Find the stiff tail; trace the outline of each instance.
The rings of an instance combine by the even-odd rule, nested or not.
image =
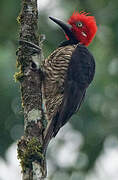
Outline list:
[[[43,153],[44,151],[46,155],[47,148],[50,141],[53,137],[54,135],[54,128],[55,122],[55,118],[53,118],[49,125],[48,124],[47,128],[45,132],[44,138],[43,149]]]

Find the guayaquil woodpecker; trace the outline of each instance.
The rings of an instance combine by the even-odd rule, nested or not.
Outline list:
[[[67,24],[55,18],[50,17],[51,20],[60,26],[63,30],[67,39],[66,41],[62,42],[58,48],[44,61],[44,66],[45,78],[43,83],[44,95],[46,101],[45,103],[48,120],[48,124],[47,128],[45,132],[45,140],[44,144],[47,146],[52,137],[55,137],[58,132],[63,125],[67,122],[74,113],[78,111],[83,101],[85,96],[86,90],[90,84],[93,79],[95,71],[95,63],[94,59],[92,55],[89,51],[86,46],[90,44],[96,34],[97,28],[96,22],[94,17],[89,15],[89,13],[81,12],[74,12],[69,19]]]
[[[65,125],[65,124],[70,118],[74,113],[78,111],[83,101],[85,96],[86,90],[92,81],[95,73],[95,63],[94,59],[92,55],[89,51],[86,46],[90,44],[94,37],[96,33],[97,29],[95,18],[88,13],[81,11],[83,12],[74,12],[69,19],[67,24],[55,18],[49,17],[52,21],[59,25],[63,30],[65,34],[67,40],[61,43],[59,47],[47,58],[44,60],[43,65],[42,71],[43,75],[42,89],[43,93],[43,99],[45,100],[44,107],[46,114],[48,124],[44,133],[44,150],[46,151],[47,146],[52,138],[56,136],[61,127]],[[28,44],[30,50],[33,49],[32,52],[40,52],[40,48],[36,45],[26,41],[20,41]]]

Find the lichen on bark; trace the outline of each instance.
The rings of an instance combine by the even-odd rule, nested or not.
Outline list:
[[[28,45],[24,43],[20,43],[17,52],[17,66],[19,71],[15,75],[16,80],[20,81],[21,96],[24,112],[24,136],[19,140],[18,145],[18,158],[20,159],[22,170],[23,176],[23,180],[32,180],[41,179],[43,180],[46,175],[45,156],[46,155],[43,155],[42,147],[43,141],[43,133],[45,126],[45,121],[43,113],[42,104],[42,94],[41,90],[42,82],[42,74],[40,65],[41,63],[37,61],[36,62],[36,68],[33,64],[37,57],[39,61],[43,61],[43,58],[42,51],[39,52],[39,54],[35,55],[35,57],[31,54],[29,54],[29,49]],[[22,0],[22,8],[20,13],[17,19],[19,26],[19,42],[23,40],[23,41],[27,41],[33,43],[37,45],[40,45],[38,41],[39,38],[37,33],[38,31],[37,23],[38,19],[37,0]]]

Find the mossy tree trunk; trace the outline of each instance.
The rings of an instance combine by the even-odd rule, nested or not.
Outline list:
[[[18,56],[17,61],[17,66],[19,70],[15,77],[20,83],[22,100],[22,104],[24,111],[24,136],[19,140],[18,145],[18,157],[20,160],[23,176],[23,180],[38,180],[43,179],[46,175],[45,157],[42,152],[43,136],[44,127],[45,121],[43,114],[42,105],[42,95],[41,90],[42,78],[42,74],[40,69],[40,65],[42,60],[42,51],[34,57],[29,53],[28,45],[24,43],[20,43],[17,53]],[[18,17],[18,21],[20,26],[19,35],[19,41],[24,40],[39,45],[38,39],[39,39],[37,32],[38,29],[37,24],[38,19],[37,0],[22,0],[22,8],[20,13]],[[37,62],[35,67],[34,60],[36,58]]]

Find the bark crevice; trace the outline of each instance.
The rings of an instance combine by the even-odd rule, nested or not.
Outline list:
[[[43,180],[46,175],[46,171],[45,156],[42,149],[43,143],[43,134],[45,127],[45,120],[43,111],[42,106],[42,90],[41,92],[42,84],[42,77],[41,64],[43,60],[43,56],[39,40],[38,33],[38,27],[37,25],[38,19],[37,0],[22,0],[22,8],[20,13],[17,19],[20,27],[19,32],[19,47],[17,53],[17,65],[19,72],[15,74],[15,78],[20,82],[21,96],[22,100],[22,104],[24,111],[24,136],[19,140],[18,145],[18,157],[20,160],[23,176],[23,180]],[[37,53],[32,52],[32,48],[24,41],[35,44],[40,48],[39,52]]]

